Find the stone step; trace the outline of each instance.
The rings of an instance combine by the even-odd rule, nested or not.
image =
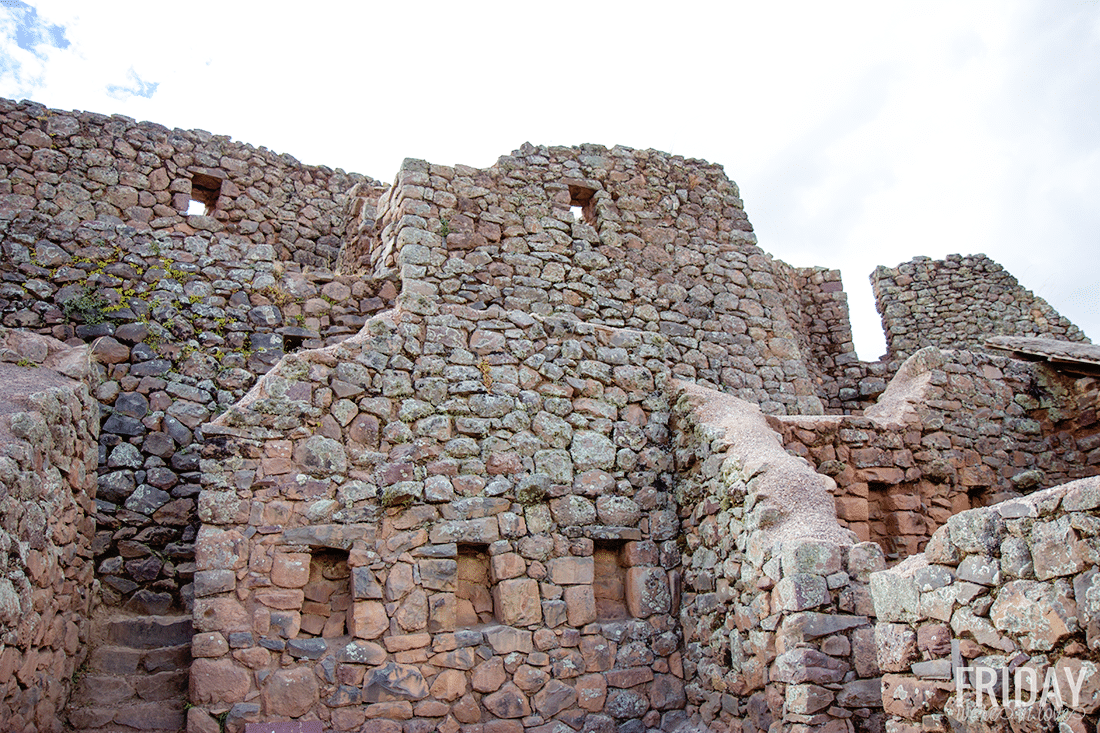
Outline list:
[[[137,674],[142,671],[153,673],[189,668],[191,657],[190,653],[191,647],[189,642],[183,645],[148,649],[136,649],[128,646],[104,645],[96,647],[88,657],[88,672],[122,675]]]
[[[186,729],[186,705],[191,657],[192,622],[190,616],[153,616],[117,617],[97,621],[92,636],[97,643],[89,654],[86,666],[70,700],[67,715],[70,728],[77,733],[178,733]]]
[[[68,714],[69,726],[78,733],[133,733],[138,730],[147,733],[177,733],[186,729],[186,713],[182,702],[159,701],[111,706],[84,707],[70,710]]]
[[[193,633],[192,620],[190,616],[144,616],[106,621],[106,640],[114,645],[139,649],[150,649],[179,646],[190,643]]]
[[[135,691],[132,685],[125,677],[110,675],[88,674],[81,679],[76,691],[75,699],[93,701],[96,706],[107,707],[130,701],[135,695]]]
[[[88,674],[81,679],[76,693],[73,697],[73,705],[78,706],[82,700],[90,705],[100,707],[131,702],[173,700],[183,700],[186,694],[189,680],[188,670],[182,669],[151,674],[123,675]]]

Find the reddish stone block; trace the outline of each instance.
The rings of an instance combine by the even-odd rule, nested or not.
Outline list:
[[[271,574],[271,581],[279,587],[292,589],[301,588],[308,583],[310,576],[310,555],[306,553],[277,553],[273,559]]]
[[[671,606],[671,596],[667,575],[663,569],[658,567],[630,567],[626,574],[626,605],[631,615],[636,618],[645,618],[655,613],[667,613]]]
[[[194,660],[191,666],[190,691],[191,700],[198,704],[234,703],[243,701],[251,686],[251,674],[228,659],[216,660],[201,658]]]
[[[540,595],[537,581],[526,578],[503,580],[493,588],[494,605],[499,615],[501,623],[510,626],[526,626],[539,623],[542,619]]]

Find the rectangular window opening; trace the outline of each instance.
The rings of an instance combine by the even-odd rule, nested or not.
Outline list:
[[[220,178],[202,173],[193,173],[191,181],[191,192],[187,215],[211,215],[216,208],[222,182]]]
[[[629,618],[626,602],[626,568],[623,559],[624,542],[616,540],[597,540],[594,544],[594,572],[593,593],[595,598],[597,619],[604,621],[620,620]]]
[[[568,187],[570,195],[570,206],[575,220],[583,220],[592,226],[596,226],[595,195],[595,189],[571,183]]]
[[[495,618],[492,595],[490,591],[490,564],[487,545],[459,544],[457,550],[456,628],[468,628],[493,622]]]
[[[347,551],[318,547],[311,555],[309,579],[304,589],[304,599],[301,614],[300,637],[312,637],[333,638],[345,635],[345,622],[347,611],[352,602]]]

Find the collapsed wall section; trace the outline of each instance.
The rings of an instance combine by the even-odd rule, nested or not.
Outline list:
[[[919,256],[894,268],[878,267],[871,277],[877,308],[882,318],[890,359],[903,360],[925,346],[981,350],[985,337],[998,335],[1041,336],[1070,341],[1088,341],[1084,334],[1043,300],[1021,286],[1018,281],[1001,266],[983,254],[966,256],[950,255],[942,262]]]
[[[669,488],[668,404],[662,390],[670,377],[671,346],[658,334],[609,328],[515,311],[444,304],[428,316],[399,310],[373,318],[359,335],[336,346],[287,356],[231,411],[207,428],[196,560],[191,726],[206,731],[223,712],[230,730],[249,722],[318,718],[334,730],[360,730],[366,718],[404,722],[405,730],[449,730],[484,722],[503,732],[548,726],[675,720],[684,703],[681,643],[676,616],[679,593],[678,518]]]
[[[5,730],[60,732],[63,711],[85,654],[94,597],[92,552],[98,407],[82,380],[89,378],[87,349],[71,349],[54,340],[0,329],[0,504],[0,706]]]
[[[804,341],[800,298],[792,295],[791,270],[758,249],[736,188],[718,166],[657,152],[615,147],[546,148],[527,145],[486,170],[406,160],[394,184],[377,204],[378,235],[355,263],[378,279],[400,277],[403,309],[431,314],[443,302],[482,308],[489,305],[662,334],[681,353],[675,374],[732,392],[772,412],[821,413],[822,405],[799,344]],[[825,344],[833,335],[815,341]]]

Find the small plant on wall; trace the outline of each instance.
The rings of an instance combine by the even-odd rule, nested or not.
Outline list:
[[[106,318],[107,300],[93,288],[86,285],[78,295],[65,302],[62,307],[63,312],[68,320],[75,320],[92,325],[102,323]]]

